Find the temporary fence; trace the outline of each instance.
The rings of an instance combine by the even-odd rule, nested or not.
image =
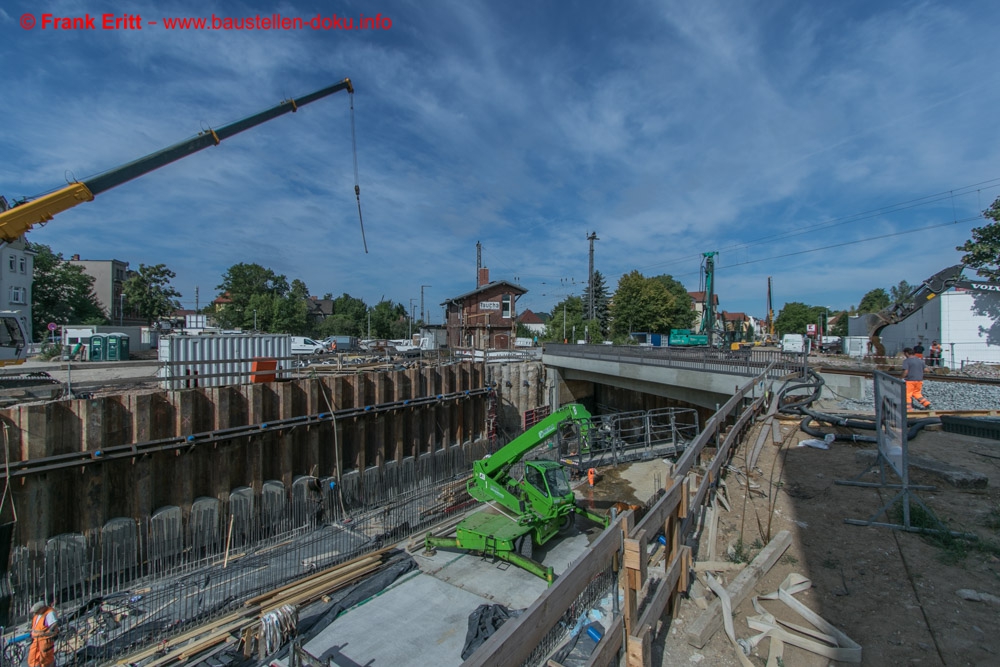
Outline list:
[[[604,595],[610,594],[618,611],[619,586],[623,592],[619,613],[611,615],[587,665],[617,665],[619,652],[625,649],[628,666],[648,665],[658,619],[680,593],[687,590],[692,548],[684,543],[694,534],[702,508],[717,485],[720,473],[736,447],[744,439],[754,418],[763,411],[775,369],[770,363],[715,413],[678,459],[664,489],[637,524],[630,510],[616,520],[522,615],[507,622],[466,661],[463,666],[543,665],[554,648],[569,638],[573,620],[588,609],[588,602],[596,596],[591,587],[606,588]],[[664,562],[663,569],[649,567],[648,545],[662,537]],[[696,473],[694,464],[704,458],[706,447],[715,444],[715,455]],[[732,425],[722,433],[731,419]],[[605,579],[607,570],[613,575]]]
[[[590,420],[583,439],[570,437],[559,439],[558,458],[564,462],[580,469],[594,468],[662,456],[670,456],[680,453],[699,433],[698,413],[695,409],[670,407],[644,411],[620,412],[600,415]]]

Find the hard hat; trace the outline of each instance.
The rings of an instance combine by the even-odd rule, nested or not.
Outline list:
[[[38,601],[32,606],[31,610],[31,614],[37,614],[47,607],[46,603],[43,601]]]

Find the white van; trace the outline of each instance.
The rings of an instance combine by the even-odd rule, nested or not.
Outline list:
[[[322,354],[325,349],[322,343],[316,341],[310,338],[304,337],[295,337],[294,335],[291,339],[291,353],[294,355],[315,355]]]
[[[781,351],[784,353],[808,353],[810,344],[810,340],[806,337],[800,334],[786,334],[782,337],[781,344]]]

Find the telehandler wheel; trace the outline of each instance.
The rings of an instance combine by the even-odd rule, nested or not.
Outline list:
[[[576,512],[570,512],[562,518],[558,531],[560,535],[566,535],[572,532],[576,526],[576,519],[577,515]]]
[[[532,535],[529,533],[519,538],[516,546],[517,548],[517,553],[522,557],[530,559],[533,557],[533,542]]]

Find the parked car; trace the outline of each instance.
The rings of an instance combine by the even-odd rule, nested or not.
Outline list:
[[[325,350],[324,345],[310,338],[293,336],[291,339],[291,353],[294,355],[315,355],[322,354]]]

